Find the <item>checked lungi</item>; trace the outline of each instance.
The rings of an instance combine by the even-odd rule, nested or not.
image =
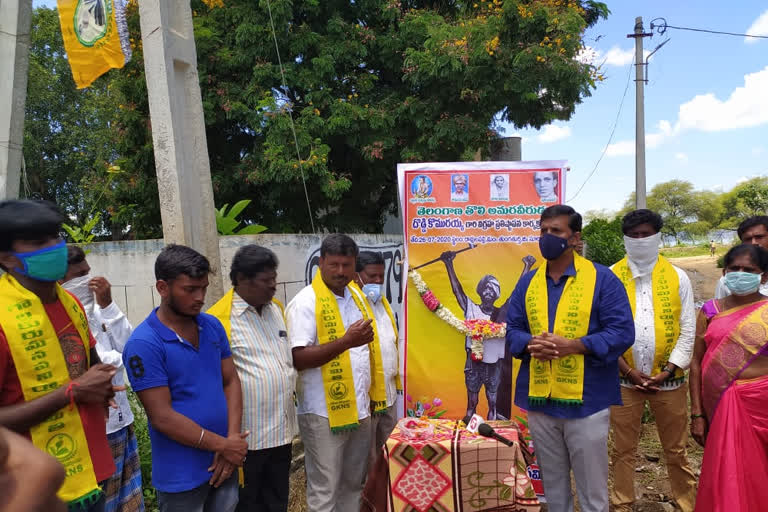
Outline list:
[[[144,512],[144,507],[142,489],[142,481],[137,441],[132,423],[124,428],[107,436],[116,468],[116,472],[111,478],[104,482],[103,488],[106,499],[105,512]]]

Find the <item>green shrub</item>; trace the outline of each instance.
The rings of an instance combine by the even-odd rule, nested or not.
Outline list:
[[[157,495],[156,491],[152,485],[152,455],[146,414],[136,394],[130,389],[127,390],[130,406],[135,418],[134,423],[134,428],[137,439],[142,477],[142,487],[146,512],[159,512],[159,508],[157,502]]]
[[[598,218],[593,220],[586,226],[582,229],[582,237],[586,243],[586,257],[595,262],[608,266],[612,265],[624,257],[625,252],[621,227],[621,218],[617,216],[614,220],[610,221]]]

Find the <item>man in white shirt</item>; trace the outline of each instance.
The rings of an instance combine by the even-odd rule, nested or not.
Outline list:
[[[759,245],[768,251],[768,216],[754,216],[748,218],[741,222],[737,229],[737,234],[742,243]],[[715,298],[720,299],[730,295],[730,291],[725,284],[722,277],[717,284],[715,292]],[[760,284],[760,294],[768,296],[768,283]]]
[[[688,438],[688,388],[684,373],[691,361],[695,332],[695,314],[690,280],[684,271],[672,265],[658,253],[663,222],[658,214],[645,208],[625,214],[622,226],[627,257],[614,265],[612,269],[624,284],[633,308],[636,334],[634,344],[619,360],[622,405],[611,407],[611,422],[615,444],[612,459],[614,479],[611,501],[615,511],[630,512],[635,498],[634,481],[637,445],[642,426],[643,407],[648,402],[656,420],[657,429],[664,451],[672,497],[681,511],[690,512],[695,508],[696,478],[688,463],[686,449]]]
[[[397,339],[398,328],[389,303],[382,288],[385,272],[385,262],[380,252],[362,251],[357,258],[357,283],[361,288],[374,315],[377,332],[381,348],[381,355],[386,385],[386,412],[372,416],[372,430],[371,453],[369,465],[374,464],[376,459],[398,420],[398,413],[396,409],[396,404],[399,387],[399,365]]]
[[[229,338],[233,361],[241,382],[243,401],[242,429],[250,432],[248,439],[248,454],[243,465],[244,485],[241,489],[237,511],[287,512],[289,497],[289,481],[292,456],[292,441],[298,430],[296,423],[295,390],[296,377],[281,304],[273,298],[276,292],[278,259],[271,250],[255,245],[245,245],[237,251],[232,261],[230,275],[233,288],[207,312],[222,322]]]
[[[124,386],[124,376],[122,355],[125,345],[133,330],[126,316],[112,300],[110,283],[106,278],[89,276],[90,270],[84,250],[78,246],[68,245],[68,271],[61,283],[63,287],[78,298],[85,310],[90,329],[97,342],[96,349],[100,359],[103,363],[115,366],[118,370],[112,380],[113,386]],[[115,394],[114,401],[117,408],[110,407],[107,425],[107,437],[115,464],[118,470],[104,485],[105,501],[105,512],[117,512],[123,510],[144,511],[142,481],[137,442],[133,425],[134,417],[129,404],[126,391],[120,391]]]
[[[356,511],[360,509],[361,492],[367,469],[371,438],[370,404],[371,370],[369,345],[375,339],[371,319],[365,320],[365,299],[358,287],[350,282],[354,279],[358,246],[347,235],[333,234],[326,237],[321,244],[319,268],[312,284],[302,289],[287,306],[286,316],[294,366],[299,372],[297,390],[299,431],[304,444],[308,507],[311,512]]]
[[[469,193],[468,175],[464,174],[455,174],[451,176],[452,187],[451,190],[451,201],[467,202],[469,199],[468,191]]]

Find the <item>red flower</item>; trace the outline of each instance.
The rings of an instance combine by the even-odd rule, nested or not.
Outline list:
[[[471,359],[474,361],[482,361],[482,356],[479,356],[473,352],[471,352]]]
[[[426,291],[421,297],[424,303],[429,310],[433,312],[440,306],[439,300],[435,297],[432,291]]]

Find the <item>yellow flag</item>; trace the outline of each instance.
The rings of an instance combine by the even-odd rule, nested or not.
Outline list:
[[[112,68],[122,68],[130,59],[131,53],[123,2],[122,0],[58,0],[57,4],[64,45],[76,85],[79,89],[87,87],[100,76]]]

